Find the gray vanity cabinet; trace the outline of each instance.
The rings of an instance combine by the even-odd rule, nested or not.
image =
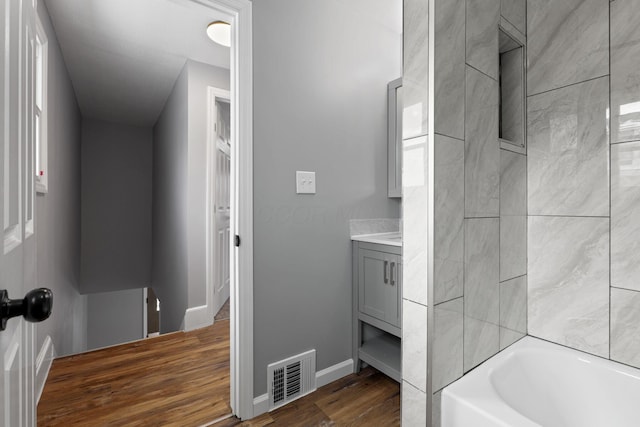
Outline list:
[[[361,361],[369,364],[397,381],[401,378],[401,338],[402,266],[401,247],[355,241],[353,245],[353,351],[356,372],[360,370]]]

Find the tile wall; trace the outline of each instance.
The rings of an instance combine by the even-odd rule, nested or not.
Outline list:
[[[528,266],[529,272],[528,308],[529,334],[640,368],[640,198],[640,26],[640,9],[635,0],[573,0],[558,2],[547,0],[528,0],[529,51],[528,110],[529,162],[528,166],[529,226]]]
[[[499,25],[505,25],[521,33],[521,38],[526,39],[526,0],[435,0],[435,77],[434,196],[435,200],[434,249],[435,275],[433,283],[434,309],[433,324],[430,328],[432,349],[430,392],[433,396],[432,425],[439,426],[440,391],[468,371],[526,334],[527,239],[526,155],[501,149],[498,133],[499,107],[498,61],[499,51]]]
[[[405,346],[402,363],[424,363],[427,368],[408,371],[402,386],[403,425],[439,425],[438,405],[442,388],[527,333],[640,368],[640,62],[640,9],[634,0],[405,0],[405,91],[404,132],[404,247],[405,277],[403,330],[420,335],[417,345]],[[497,67],[498,44],[497,25],[511,26],[527,37],[527,154],[501,148],[497,135]],[[433,152],[434,268],[432,280],[428,281],[428,152]],[[433,52],[428,52],[428,8],[434,11]],[[433,93],[428,92],[429,54],[434,62]],[[433,135],[428,134],[429,101],[434,114]],[[427,340],[427,313],[431,314]],[[427,362],[427,342],[432,346]]]
[[[403,314],[402,359],[401,414],[402,426],[426,426],[429,401],[427,397],[427,235],[428,226],[427,203],[429,193],[428,182],[428,121],[429,115],[428,60],[429,0],[404,0],[404,22],[403,119],[403,295],[402,306]]]

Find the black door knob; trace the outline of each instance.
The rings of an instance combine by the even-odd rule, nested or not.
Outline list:
[[[0,330],[5,330],[8,319],[13,317],[22,316],[29,322],[40,322],[47,319],[51,315],[53,302],[53,295],[51,289],[42,288],[29,291],[23,299],[17,300],[13,300],[9,299],[8,294],[6,290],[0,290]]]

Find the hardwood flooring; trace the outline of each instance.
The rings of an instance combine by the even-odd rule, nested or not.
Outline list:
[[[234,417],[214,424],[214,427],[262,427],[267,426],[271,427],[280,426],[295,427],[364,426],[387,427],[400,426],[400,389],[399,384],[372,368],[366,368],[358,374],[350,375],[319,389],[315,392],[274,411],[244,422]]]
[[[58,359],[54,361],[38,407],[38,426],[92,426],[159,425],[196,426],[205,424],[231,413],[229,402],[230,385],[229,356],[229,320],[222,320],[210,327],[186,333],[181,332]]]
[[[183,427],[208,425],[230,413],[229,400],[229,321],[218,321],[211,327],[187,333],[177,333],[55,360],[51,369],[38,409],[38,426],[178,426]],[[232,417],[216,423],[214,427],[313,426],[400,426],[400,391],[397,383],[372,368],[366,368],[361,373],[347,376],[279,409],[244,422]]]

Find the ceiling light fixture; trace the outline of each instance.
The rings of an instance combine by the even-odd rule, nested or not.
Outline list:
[[[222,21],[217,21],[210,23],[207,27],[207,34],[210,39],[219,44],[227,47],[231,47],[231,26],[229,23]]]

